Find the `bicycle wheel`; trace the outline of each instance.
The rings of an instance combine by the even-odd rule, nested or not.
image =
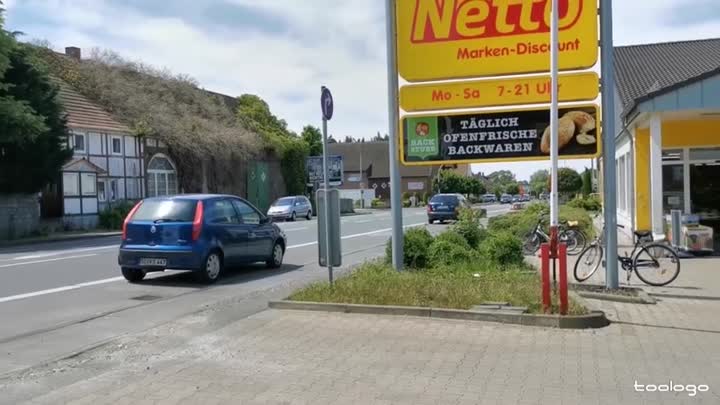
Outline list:
[[[580,254],[575,264],[574,271],[574,278],[579,282],[583,282],[590,278],[595,273],[602,263],[603,257],[603,249],[599,244],[593,243],[583,250]]]
[[[633,260],[633,268],[638,277],[645,283],[652,286],[663,286],[669,284],[678,277],[680,269],[680,261],[674,250],[665,245],[656,243],[652,243],[644,246],[636,255]]]
[[[574,256],[580,253],[585,249],[586,245],[586,239],[584,235],[579,231],[573,229],[564,231],[560,235],[560,241],[567,244],[567,252],[569,256]]]
[[[536,253],[540,247],[541,241],[539,235],[535,232],[527,233],[523,239],[523,253],[526,255],[532,255]]]

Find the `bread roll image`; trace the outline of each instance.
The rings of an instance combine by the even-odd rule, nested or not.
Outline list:
[[[558,150],[562,150],[574,137],[576,129],[576,124],[572,118],[565,116],[558,121],[559,132],[558,133]],[[549,125],[544,132],[541,142],[541,152],[545,154],[550,154],[551,132],[551,128]]]
[[[593,130],[596,126],[596,122],[592,115],[582,111],[571,111],[567,113],[562,117],[567,117],[571,118],[574,122],[580,134],[585,134]]]
[[[597,142],[596,137],[588,134],[582,133],[577,135],[576,140],[578,144],[583,145],[591,145],[596,143]]]

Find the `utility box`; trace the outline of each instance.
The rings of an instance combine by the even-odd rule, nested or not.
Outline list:
[[[334,267],[338,267],[342,265],[342,256],[340,220],[341,215],[340,194],[338,189],[329,189],[328,196],[329,203],[328,208],[328,216],[326,219],[325,200],[325,189],[320,189],[316,192],[318,227],[318,244],[319,264],[323,267],[328,267],[326,260],[326,253],[329,242],[330,260],[330,266]],[[326,232],[326,222],[329,226],[327,235]]]

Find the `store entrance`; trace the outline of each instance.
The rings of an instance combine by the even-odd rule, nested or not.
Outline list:
[[[714,163],[690,163],[690,189],[691,211],[694,214],[699,216],[701,224],[712,228],[714,232],[714,248],[716,255],[720,250],[720,163],[712,162]]]

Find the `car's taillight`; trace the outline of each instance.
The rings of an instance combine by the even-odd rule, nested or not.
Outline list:
[[[198,200],[196,207],[195,214],[192,227],[192,240],[197,241],[200,237],[202,229],[203,215],[203,202]]]
[[[143,201],[139,201],[131,210],[128,214],[124,220],[122,228],[122,239],[124,242],[127,238],[127,228],[128,224],[135,213],[139,208]]]

